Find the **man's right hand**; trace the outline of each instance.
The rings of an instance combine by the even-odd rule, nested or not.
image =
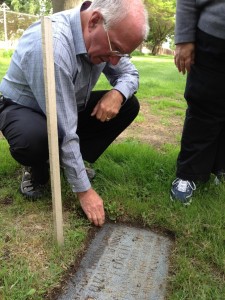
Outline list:
[[[82,208],[90,222],[97,226],[101,226],[104,224],[105,220],[105,215],[102,198],[91,188],[85,192],[81,192],[77,193],[78,197],[79,200]]]
[[[179,71],[180,73],[181,71],[184,75],[186,72],[186,70],[189,74],[191,67],[191,65],[194,64],[195,54],[195,44],[193,43],[182,43],[176,45],[174,60],[175,64]]]

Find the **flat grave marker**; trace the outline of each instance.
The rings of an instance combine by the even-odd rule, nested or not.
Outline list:
[[[95,236],[80,263],[77,271],[71,278],[58,300],[160,300],[164,299],[166,288],[166,280],[168,272],[168,263],[170,251],[173,243],[170,238],[160,235],[149,230],[132,227],[126,225],[112,224],[105,224]]]

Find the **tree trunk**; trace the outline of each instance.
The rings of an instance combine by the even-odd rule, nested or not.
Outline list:
[[[52,0],[53,9],[53,13],[54,13],[65,10],[73,8],[83,2],[82,0]]]
[[[156,56],[157,55],[158,55],[161,45],[162,44],[155,44],[154,46],[153,44],[152,51],[152,55]]]

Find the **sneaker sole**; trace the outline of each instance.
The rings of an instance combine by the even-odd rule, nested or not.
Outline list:
[[[170,200],[173,202],[179,202],[185,206],[189,206],[192,202],[192,197],[191,199],[190,197],[188,202],[183,202],[178,199],[174,199],[170,194]]]
[[[23,189],[22,184],[19,189],[19,191],[24,197],[25,198],[29,200],[31,200],[35,201],[43,197],[44,194],[40,195],[30,195],[27,193],[23,191]]]

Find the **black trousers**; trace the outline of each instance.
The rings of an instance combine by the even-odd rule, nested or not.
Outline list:
[[[12,157],[21,164],[27,166],[31,166],[33,172],[34,180],[42,184],[46,182],[49,176],[47,163],[48,157],[48,147],[47,124],[45,115],[23,106],[14,103],[8,99],[4,103],[5,108],[0,110],[0,129],[7,140],[9,144]],[[117,116],[108,122],[102,122],[91,116],[90,115],[94,107],[101,98],[107,91],[96,91],[91,93],[90,99],[86,108],[78,114],[78,122],[77,133],[79,137],[81,153],[84,160],[91,163],[95,162],[106,149],[127,126],[132,122],[139,112],[139,102],[135,96],[128,100],[121,108]],[[59,145],[61,141],[59,127]]]
[[[192,66],[187,78],[185,93],[184,95],[188,105],[181,141],[181,150],[178,156],[177,163],[177,177],[187,180],[200,181],[207,181],[211,173],[216,173],[220,170],[225,171],[225,40],[216,38],[198,30],[196,44],[196,53],[195,64]]]

